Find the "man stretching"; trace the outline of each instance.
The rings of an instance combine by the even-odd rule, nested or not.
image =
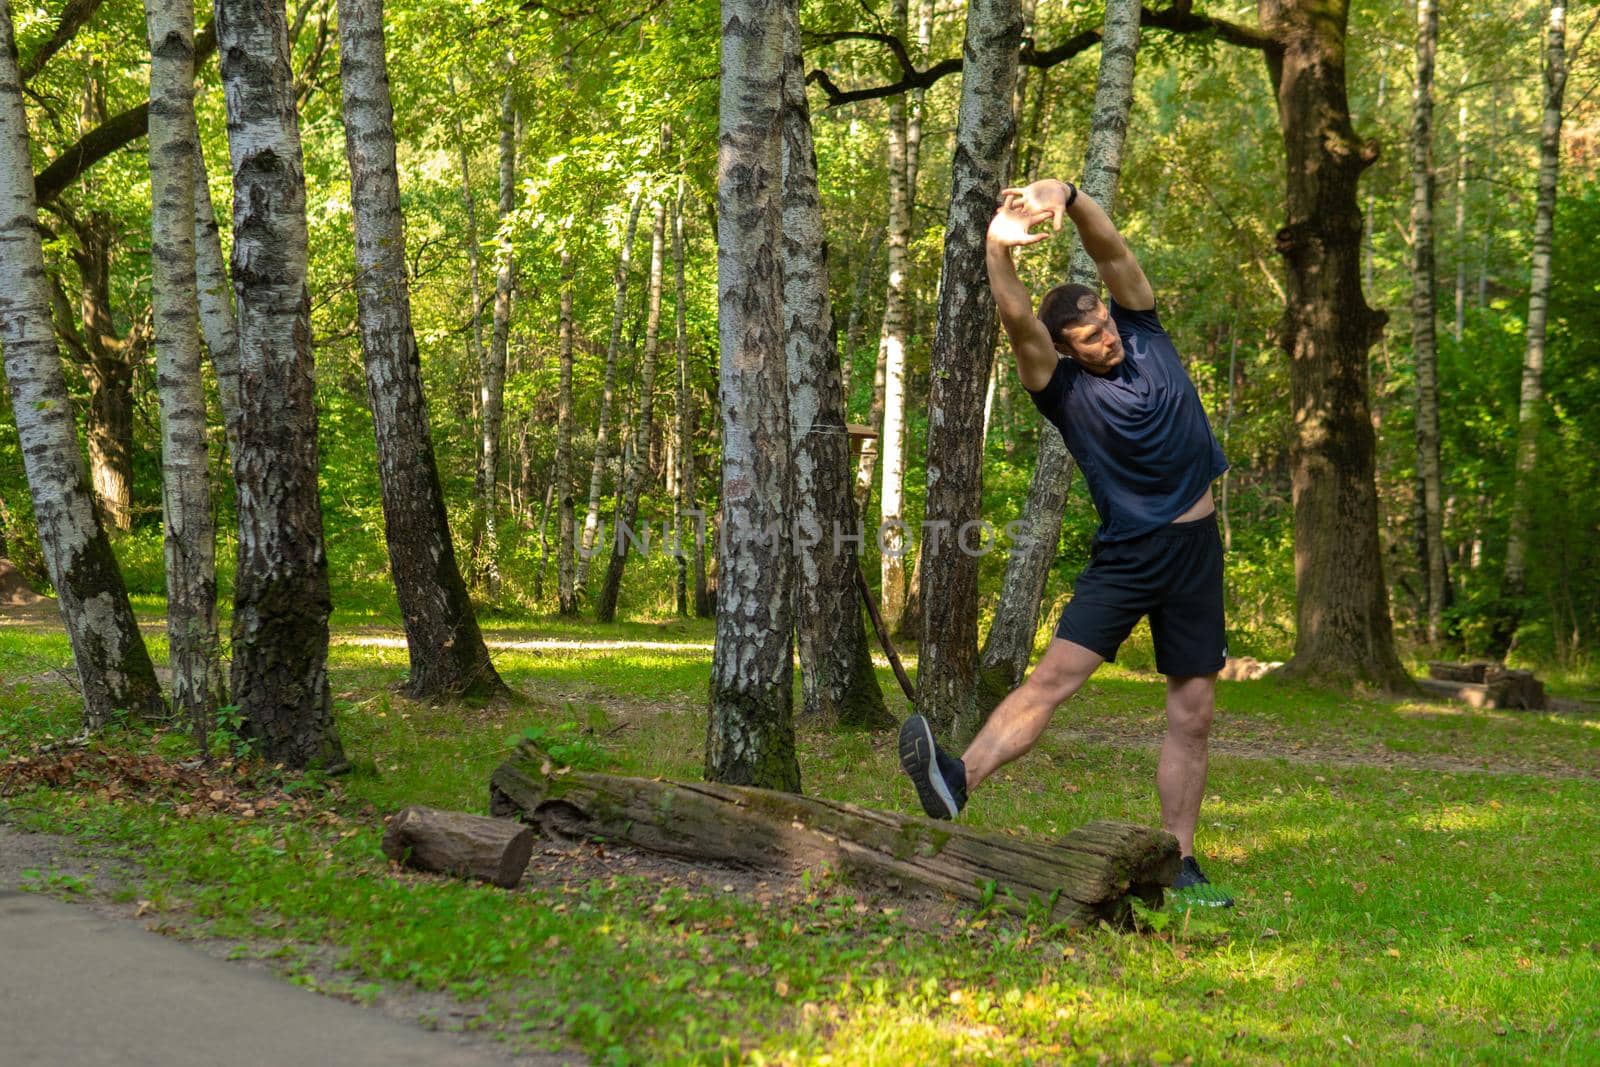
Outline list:
[[[1206,780],[1208,731],[1213,717],[1215,679],[1225,660],[1222,550],[1209,486],[1228,466],[1192,383],[1157,315],[1151,287],[1129,247],[1100,206],[1069,183],[1046,180],[1006,191],[986,237],[989,282],[1024,386],[1075,457],[1101,521],[1087,567],[1081,572],[1047,651],[1022,684],[1001,701],[959,761],[938,749],[926,719],[914,714],[902,725],[900,759],[930,817],[953,818],[964,806],[969,793],[999,768],[1033,747],[1056,709],[1079,689],[1102,662],[1111,661],[1141,616],[1149,615],[1158,671],[1167,676],[1167,730],[1156,775],[1164,826],[1179,842],[1184,860],[1173,891],[1185,903],[1231,907],[1233,900],[1208,882],[1194,858],[1194,834]],[[1045,294],[1036,313],[1013,264],[1011,250],[1045,240],[1051,233],[1029,231],[1049,219],[1059,232],[1064,216],[1073,222],[1112,299],[1108,308],[1091,287],[1059,285]]]

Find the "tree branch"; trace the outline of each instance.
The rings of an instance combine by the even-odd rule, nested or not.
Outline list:
[[[903,75],[895,83],[853,90],[840,90],[826,70],[817,67],[806,74],[806,83],[818,85],[828,98],[828,109],[865,100],[896,96],[915,89],[926,89],[942,78],[963,69],[962,57],[948,58],[924,70],[915,69],[904,43],[893,34],[861,31],[840,31],[806,36],[806,47],[819,47],[851,39],[879,43],[891,51]],[[1181,34],[1214,34],[1216,38],[1238,46],[1267,51],[1279,51],[1282,43],[1258,30],[1193,12],[1188,0],[1180,0],[1172,7],[1157,11],[1141,7],[1141,25]],[[1099,43],[1102,33],[1092,29],[1080,31],[1052,48],[1039,51],[1032,40],[1025,40],[1018,56],[1019,64],[1044,70],[1071,59]]]
[[[42,171],[35,176],[37,202],[42,205],[51,201],[95,164],[109,155],[147,134],[149,103],[145,101],[114,116],[92,129],[60,154]],[[216,50],[216,35],[213,26],[209,25],[196,37],[194,59],[197,67]]]
[[[32,79],[59,50],[66,45],[91,18],[101,4],[101,0],[66,0],[55,30],[50,39],[20,65],[21,78],[24,83]]]

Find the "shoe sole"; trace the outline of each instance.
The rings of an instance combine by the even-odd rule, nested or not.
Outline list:
[[[924,717],[918,715],[908,718],[902,725],[899,736],[899,754],[902,767],[915,786],[920,801],[925,811],[930,817],[940,819],[954,819],[959,810],[945,782],[934,773],[935,759],[935,745],[931,728]]]

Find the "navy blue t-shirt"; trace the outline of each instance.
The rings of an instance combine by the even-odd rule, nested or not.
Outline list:
[[[1174,521],[1199,499],[1228,466],[1196,391],[1155,311],[1124,309],[1111,300],[1108,306],[1124,347],[1125,359],[1105,377],[1086,370],[1070,357],[1062,357],[1045,388],[1029,392],[1041,413],[1059,430],[1082,473],[1101,521],[1096,540],[1105,543],[1132,540]]]

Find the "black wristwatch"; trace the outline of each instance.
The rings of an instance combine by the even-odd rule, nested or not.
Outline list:
[[[1075,201],[1078,194],[1078,187],[1073,183],[1067,180],[1066,184],[1070,191],[1069,195],[1065,203],[1064,207],[1069,209]]]

